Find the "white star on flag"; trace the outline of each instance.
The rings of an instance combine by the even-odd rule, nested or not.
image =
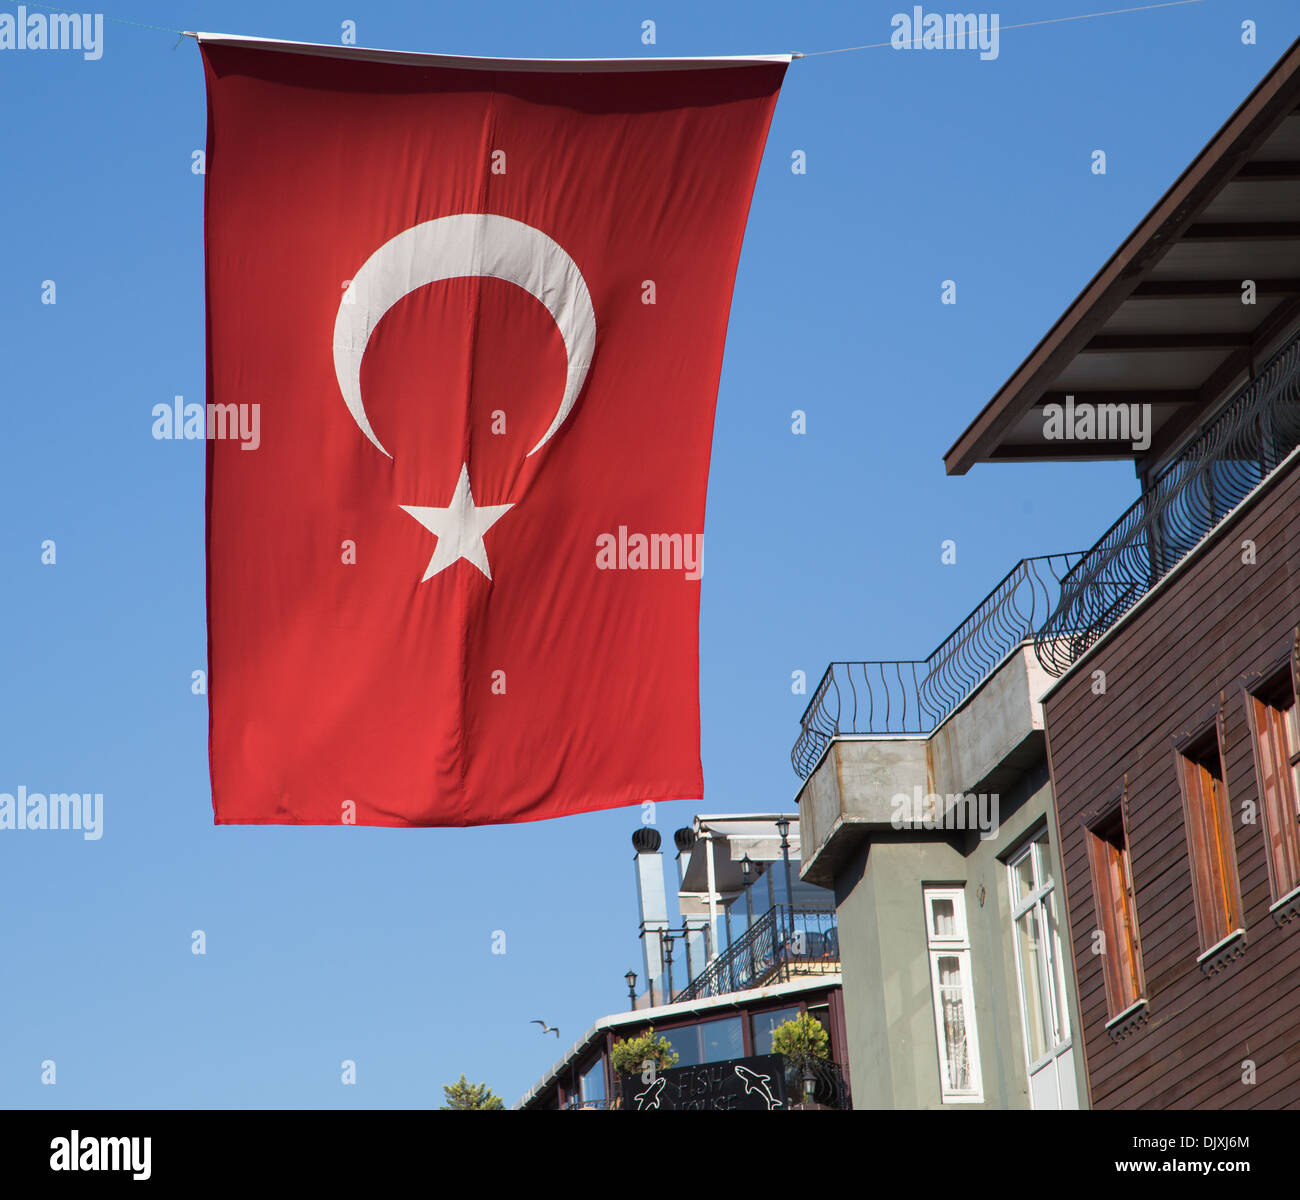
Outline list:
[[[489,580],[492,576],[483,536],[514,504],[476,506],[471,493],[467,464],[464,464],[452,499],[448,507],[399,506],[437,536],[437,545],[421,582],[427,581],[463,557],[481,571]]]

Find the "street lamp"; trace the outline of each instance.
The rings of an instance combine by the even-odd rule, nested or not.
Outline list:
[[[816,1079],[811,1062],[811,1058],[807,1058],[804,1063],[802,1076],[803,1094],[803,1104],[812,1105],[815,1099]]]
[[[662,946],[664,950],[664,955],[666,978],[665,1002],[671,1004],[674,992],[672,974],[672,949],[674,939],[670,931],[662,931],[660,935]]]
[[[624,976],[629,992],[629,997],[632,1009],[635,1010],[636,1006],[636,988],[637,975],[634,970],[629,970]]]

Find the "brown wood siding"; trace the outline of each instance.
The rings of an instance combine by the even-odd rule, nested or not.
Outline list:
[[[1275,665],[1300,621],[1300,464],[1292,463],[1116,633],[1093,651],[1043,702],[1092,1102],[1096,1108],[1300,1108],[1300,921],[1280,930],[1267,912],[1272,902],[1262,821],[1242,822],[1243,802],[1260,805],[1249,717],[1240,688],[1242,677]],[[1212,727],[1221,691],[1227,696],[1220,760],[1230,802],[1247,946],[1244,957],[1208,979],[1195,962],[1200,952],[1182,800],[1172,751],[1174,737]],[[1117,1044],[1110,1039],[1102,963],[1091,951],[1097,926],[1083,821],[1116,797],[1127,776],[1129,846],[1148,1003],[1148,1023]],[[1252,567],[1241,562],[1243,540],[1255,542],[1257,561]],[[1244,1059],[1254,1061],[1257,1081],[1252,1087],[1241,1082]],[[1105,671],[1106,693],[1091,693],[1095,670]]]

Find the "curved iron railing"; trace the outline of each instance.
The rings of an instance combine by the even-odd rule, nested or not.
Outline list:
[[[1062,580],[1082,555],[1071,553],[1023,559],[1009,572],[970,615],[926,660],[887,662],[834,662],[827,668],[801,720],[801,732],[790,755],[795,770],[802,779],[811,774],[828,742],[839,734],[923,734],[931,732],[974,691],[1015,646],[1034,635],[1040,622],[1056,605]]]
[[[829,1059],[817,1059],[810,1055],[786,1056],[786,1090],[789,1104],[796,1105],[809,1102],[827,1108],[845,1110],[852,1108],[851,1094],[841,1065]]]
[[[834,909],[789,908],[784,905],[776,905],[754,920],[752,927],[736,940],[683,989],[671,998],[677,1002],[733,993],[789,979],[795,975],[836,971],[840,961],[836,913]]]
[[[1035,637],[1035,653],[1045,670],[1061,676],[1201,542],[1300,444],[1300,341],[1298,337],[1277,353],[1223,410],[1063,578],[1058,603]]]

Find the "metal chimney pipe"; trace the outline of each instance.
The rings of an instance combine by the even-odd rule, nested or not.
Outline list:
[[[639,920],[647,987],[652,1005],[656,1002],[655,991],[657,984],[662,992],[664,968],[660,934],[669,928],[662,855],[659,851],[661,838],[657,830],[643,825],[632,834],[632,841],[636,853],[635,864]]]

